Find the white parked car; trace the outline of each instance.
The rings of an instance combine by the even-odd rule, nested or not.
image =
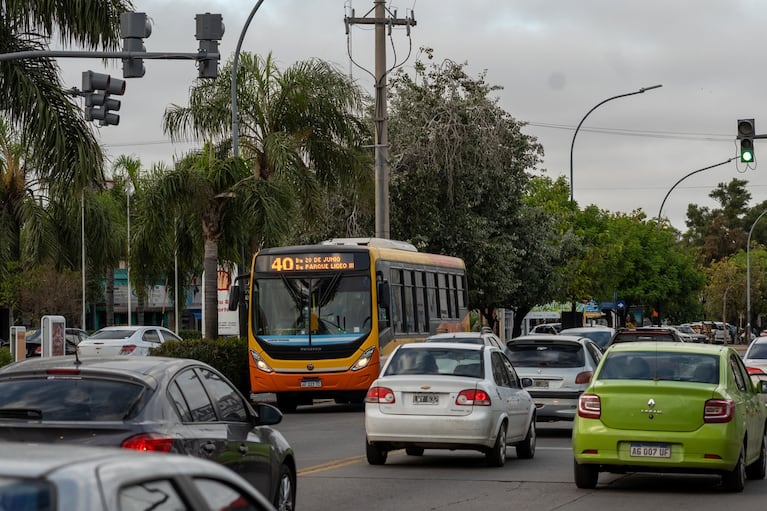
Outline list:
[[[83,356],[116,356],[120,355],[147,356],[150,348],[158,347],[167,340],[183,340],[169,329],[158,326],[113,326],[100,329],[78,345],[78,355]]]
[[[515,445],[518,458],[530,458],[534,456],[536,443],[535,406],[526,388],[533,380],[519,378],[509,360],[499,348],[474,344],[430,342],[405,344],[398,347],[387,360],[378,379],[372,383],[365,400],[366,455],[369,463],[375,465],[385,464],[389,451],[404,448],[408,455],[422,456],[425,449],[475,450],[485,453],[488,465],[499,467],[505,465],[507,445]]]
[[[749,372],[757,372],[759,371],[767,373],[767,336],[762,335],[751,342],[746,352],[743,356],[743,361],[749,370]]]

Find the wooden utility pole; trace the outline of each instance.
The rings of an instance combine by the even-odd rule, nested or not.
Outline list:
[[[386,61],[386,27],[390,36],[392,26],[406,26],[409,34],[410,27],[417,25],[412,14],[407,18],[397,18],[396,11],[392,12],[385,7],[385,0],[374,0],[374,8],[362,17],[355,17],[352,9],[352,17],[345,17],[345,21],[347,33],[350,25],[355,24],[375,25],[375,119],[375,237],[390,239],[389,208],[389,174],[387,122],[388,115],[387,108],[386,85],[387,72]],[[367,16],[373,11],[373,17]]]

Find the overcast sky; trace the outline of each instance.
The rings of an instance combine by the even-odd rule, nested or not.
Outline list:
[[[605,102],[589,115],[578,132],[573,151],[574,198],[582,208],[590,204],[609,211],[643,210],[649,217],[656,217],[666,194],[681,179],[666,200],[662,213],[683,231],[688,203],[717,207],[707,194],[717,185],[737,177],[748,181],[753,205],[767,199],[767,143],[756,142],[757,168],[747,168],[737,160],[685,177],[688,173],[732,159],[739,152],[735,139],[737,118],[756,118],[756,133],[767,133],[767,115],[760,119],[767,68],[759,56],[767,23],[767,2],[752,0],[411,0],[386,5],[402,19],[413,13],[417,24],[408,36],[404,28],[394,29],[387,55],[387,65],[401,64],[410,71],[421,47],[434,48],[435,60],[466,62],[473,77],[486,70],[488,83],[504,88],[497,94],[501,107],[527,125],[523,131],[538,138],[546,153],[540,170],[553,178],[570,175],[570,151],[576,126],[589,111],[603,100],[658,84],[663,88]],[[264,0],[247,30],[241,50],[261,54],[271,52],[282,67],[316,56],[351,74],[372,94],[374,36],[371,25],[354,25],[347,38],[344,15],[365,16],[373,7],[373,0]],[[198,75],[193,60],[145,60],[146,76],[128,80],[119,126],[101,128],[98,134],[112,159],[123,153],[139,157],[145,167],[183,154],[196,145],[170,143],[161,130],[162,113],[170,103],[187,105],[189,88]],[[154,27],[145,45],[149,52],[196,52],[195,13],[222,13],[226,30],[220,49],[226,60],[231,57],[256,0],[134,0],[136,11],[148,13]],[[121,61],[104,66],[96,59],[59,59],[65,85],[80,87],[82,70],[106,71],[120,78]],[[363,69],[350,64],[349,43],[352,57]]]

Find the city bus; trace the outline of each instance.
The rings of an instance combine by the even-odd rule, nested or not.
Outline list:
[[[464,331],[469,329],[465,264],[460,258],[420,252],[411,244],[378,238],[342,238],[311,245],[263,249],[254,255],[247,287],[240,279],[232,289],[230,308],[246,305],[248,309],[248,343],[251,398],[256,401],[275,401],[283,411],[294,411],[297,405],[310,404],[316,399],[332,399],[340,403],[362,402],[369,386],[379,373],[382,361],[398,344],[420,340],[437,332]]]

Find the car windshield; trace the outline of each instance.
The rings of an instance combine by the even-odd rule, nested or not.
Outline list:
[[[758,343],[753,345],[752,345],[748,353],[747,358],[752,359],[767,359],[767,343]]]
[[[522,344],[518,344],[512,343],[508,345],[511,352],[509,356],[514,366],[523,367],[553,367],[566,368],[581,367],[585,365],[585,361],[583,349],[581,345],[577,343],[569,342],[571,343],[550,343],[542,344],[538,343]]]
[[[719,359],[718,355],[692,353],[686,354],[671,352],[654,351],[640,352],[607,352],[596,380],[628,380],[632,379],[647,380],[657,380],[704,383],[717,383],[719,379]]]
[[[600,348],[604,349],[612,337],[611,331],[607,330],[579,330],[567,331],[563,330],[559,335],[574,335],[588,338],[597,344]]]
[[[135,330],[125,329],[118,329],[116,330],[101,330],[96,332],[88,338],[90,339],[126,339],[135,333]]]
[[[122,421],[134,412],[134,405],[142,394],[144,386],[126,381],[47,376],[42,378],[31,378],[8,380],[0,380],[0,419],[28,419],[48,421]]]
[[[405,375],[450,374],[481,378],[483,374],[481,351],[477,350],[454,349],[450,348],[438,348],[430,349],[418,347],[418,348],[400,349],[393,355],[383,376]]]

